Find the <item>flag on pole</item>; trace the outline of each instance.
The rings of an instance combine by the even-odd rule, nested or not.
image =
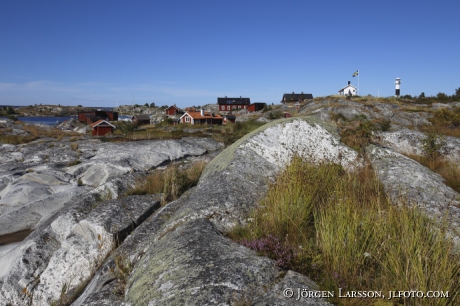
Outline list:
[[[357,70],[357,71],[353,73],[352,77],[354,77],[358,75],[359,74],[359,70]]]

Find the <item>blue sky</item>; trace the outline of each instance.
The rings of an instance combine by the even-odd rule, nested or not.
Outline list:
[[[142,104],[154,102],[158,105],[171,105],[186,106],[216,103],[217,97],[250,97],[252,102],[278,103],[284,93],[299,92],[312,93],[315,97],[334,94],[350,81],[357,87],[358,77],[352,78],[352,73],[359,69],[359,89],[361,95],[389,96],[394,94],[394,80],[401,77],[401,93],[435,95],[440,91],[450,95],[460,86],[460,23],[458,19],[460,1],[443,0],[371,1],[358,0],[350,1],[326,0],[321,1],[293,0],[280,1],[236,0],[105,1],[101,0],[38,1],[2,0],[0,6],[0,105],[60,104],[65,105],[110,106],[135,103]]]

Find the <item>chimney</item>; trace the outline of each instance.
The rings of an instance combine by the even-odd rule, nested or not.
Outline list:
[[[202,108],[200,111],[200,115],[203,116],[204,116],[204,111]]]
[[[350,83],[352,82],[348,81],[348,85],[350,85]]]

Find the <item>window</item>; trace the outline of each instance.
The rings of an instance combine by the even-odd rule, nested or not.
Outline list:
[[[237,106],[233,105],[233,109],[236,109],[236,107]]]
[[[223,104],[221,107],[221,110],[225,110],[225,106]]]
[[[241,109],[241,105],[238,105],[238,109]]]
[[[188,122],[190,122],[190,117],[185,117],[185,121]]]
[[[230,105],[228,105],[227,108],[227,110],[230,110]]]

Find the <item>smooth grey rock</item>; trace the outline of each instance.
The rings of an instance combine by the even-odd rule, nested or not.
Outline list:
[[[236,297],[243,297],[250,283],[259,294],[255,300],[260,305],[267,299],[269,305],[294,305],[292,300],[282,297],[281,283],[286,282],[294,282],[294,273],[290,273],[283,279],[278,279],[279,270],[274,268],[272,261],[258,256],[253,252],[224,238],[219,232],[228,230],[238,224],[244,224],[249,213],[266,192],[269,184],[279,170],[285,166],[297,152],[314,162],[336,162],[351,170],[363,164],[357,153],[339,142],[337,132],[335,128],[312,117],[281,120],[267,124],[241,139],[225,150],[207,166],[197,187],[183,195],[180,199],[168,204],[134,231],[114,253],[128,259],[135,268],[128,283],[126,301],[133,305],[178,304],[185,303],[189,305],[228,305]],[[81,304],[97,304],[98,293],[89,289],[83,294],[87,297]],[[313,283],[304,276],[301,277],[303,285]],[[246,277],[243,267],[253,267]],[[273,290],[263,295],[267,283]],[[111,298],[104,296],[100,303],[107,303]],[[309,301],[315,305],[322,305],[325,301]],[[107,271],[110,260],[102,266]],[[262,281],[254,278],[255,270]],[[203,264],[203,260],[210,263],[209,267]],[[189,281],[186,275],[195,276]],[[104,277],[103,273],[98,273],[99,277]]]
[[[424,155],[422,141],[426,137],[424,133],[417,131],[406,129],[402,129],[394,132],[381,132],[376,135],[381,145],[391,148],[397,152],[405,154]],[[455,137],[443,136],[443,140],[445,141],[445,145],[441,148],[440,152],[444,158],[448,159],[455,163],[460,163],[460,139]]]
[[[304,301],[297,302],[283,296],[283,288],[274,285],[279,282],[279,272],[275,267],[273,261],[267,258],[258,256],[255,252],[233,242],[226,238],[206,219],[196,219],[176,228],[163,236],[156,242],[155,246],[137,265],[127,285],[126,301],[134,305],[230,305],[242,299],[242,294],[235,294],[251,287],[256,288],[251,297],[252,301],[260,305],[305,305]],[[313,283],[304,276],[297,280],[289,274],[281,279],[296,288],[305,287],[311,290],[316,289],[307,286]],[[318,299],[310,299],[310,305],[329,305],[325,301]],[[268,286],[268,291],[261,289]]]
[[[126,236],[156,210],[160,207],[160,200],[158,196],[132,196],[121,199],[102,202],[98,202],[97,197],[88,197],[78,202],[48,223],[44,224],[19,245],[3,254],[0,260],[2,268],[0,272],[0,306],[9,303],[16,305],[49,305],[52,301],[56,301],[61,297],[62,287],[66,286],[68,296],[89,281],[97,268],[114,248],[117,243],[121,243]]]
[[[93,190],[104,193],[110,192],[113,197],[117,197],[133,180],[133,173],[147,171],[171,162],[194,156],[201,156],[213,151],[221,149],[223,145],[212,139],[206,138],[185,138],[181,140],[153,141],[142,141],[126,143],[102,143],[95,139],[89,139],[73,142],[75,146],[66,141],[58,142],[37,141],[31,144],[18,146],[2,145],[0,151],[7,159],[2,159],[0,163],[0,235],[6,234],[33,228],[79,197]],[[115,181],[122,176],[126,182],[125,186],[116,187]],[[73,161],[77,161],[77,165],[69,166]]]

